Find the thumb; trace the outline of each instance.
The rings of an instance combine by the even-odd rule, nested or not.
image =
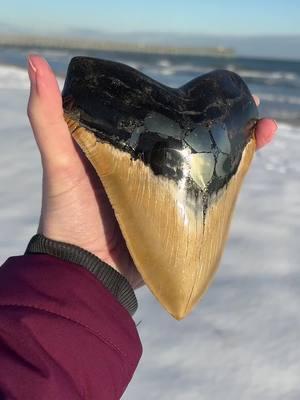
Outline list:
[[[271,119],[264,118],[260,120],[259,120],[256,126],[256,132],[255,130],[256,140],[256,146],[257,150],[263,147],[267,144],[272,141],[273,138],[278,127],[276,121]]]
[[[28,58],[28,72],[31,84],[30,95],[28,105],[28,115],[41,156],[44,170],[48,172],[53,168],[70,166],[79,158],[74,143],[63,116],[62,99],[56,78],[49,65],[44,58],[31,54]]]

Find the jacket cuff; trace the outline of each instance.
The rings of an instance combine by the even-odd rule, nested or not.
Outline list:
[[[136,297],[133,289],[125,277],[119,273],[113,268],[93,254],[86,250],[78,246],[71,244],[50,239],[41,234],[36,234],[31,239],[24,254],[46,254],[54,256],[66,261],[75,263],[83,267],[92,273],[118,300],[128,311],[132,315],[136,312],[138,305]]]

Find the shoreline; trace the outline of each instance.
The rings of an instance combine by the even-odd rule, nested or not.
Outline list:
[[[72,50],[103,51],[108,51],[122,53],[144,54],[163,55],[196,56],[205,56],[231,58],[236,54],[232,48],[219,47],[192,47],[170,46],[166,46],[150,44],[137,44],[128,42],[102,41],[96,40],[63,38],[51,37],[36,37],[26,36],[22,37],[14,36],[2,36],[0,39],[0,48],[29,48],[36,47],[45,50]]]

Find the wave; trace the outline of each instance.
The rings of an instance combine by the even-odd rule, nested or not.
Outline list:
[[[0,89],[28,89],[29,87],[29,83],[27,71],[19,67],[15,66],[4,65],[0,65]]]
[[[300,126],[293,126],[288,123],[280,122],[278,125],[278,131],[273,140],[272,143],[263,150],[258,152],[256,161],[260,164],[259,168],[267,170],[267,171],[276,173],[276,175],[286,175],[294,177],[294,185],[297,181],[296,177],[299,176],[300,170],[300,165],[298,161],[297,154],[300,143]]]
[[[177,75],[182,74],[186,74],[201,75],[211,71],[211,68],[187,63],[181,63],[183,64],[176,63],[176,64],[171,62],[167,59],[160,59],[156,64],[147,66],[147,69],[152,72],[160,74],[164,76]]]
[[[0,89],[26,90],[29,90],[30,86],[28,75],[26,69],[16,66],[10,65],[0,65]],[[63,84],[63,79],[58,78],[58,84],[62,90]]]
[[[290,124],[286,122],[279,122],[278,124],[278,128],[284,137],[288,137],[292,136],[294,139],[295,140],[299,141],[300,139],[300,126],[296,126],[292,124]]]
[[[226,69],[230,70],[237,73],[243,77],[246,78],[251,78],[267,80],[273,80],[294,81],[298,81],[300,80],[300,76],[297,74],[292,72],[272,71],[249,70],[245,69],[241,69],[235,66],[235,65],[230,64],[226,66]]]
[[[256,95],[259,96],[260,99],[266,101],[282,103],[287,104],[296,105],[300,105],[300,97],[294,96],[289,96],[270,94],[256,92]]]
[[[267,80],[296,82],[300,82],[300,75],[294,72],[274,71],[269,71],[253,70],[240,68],[233,64],[227,64],[222,66],[218,66],[217,68],[226,69],[237,73],[243,77],[247,78]],[[147,65],[147,67],[155,68],[163,75],[168,75],[182,73],[194,73],[203,74],[209,72],[216,67],[211,65],[207,66],[202,66],[195,63],[175,63],[167,59],[162,58],[153,65]],[[140,69],[141,64],[137,65]]]
[[[147,63],[136,65],[138,69],[150,71],[150,73],[159,74],[163,76],[190,75],[193,77],[207,73],[216,68],[226,69],[237,73],[245,79],[249,81],[266,84],[267,85],[277,85],[281,84],[289,86],[300,87],[300,75],[295,72],[254,70],[241,68],[233,64],[217,65],[219,66],[211,65],[198,65],[195,63],[176,63],[164,58],[154,63],[145,64]]]

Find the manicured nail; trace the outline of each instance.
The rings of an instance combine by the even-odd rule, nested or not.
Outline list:
[[[37,90],[37,69],[34,64],[30,56],[30,54],[27,58],[28,68],[28,73],[31,85],[31,91],[32,89],[35,93]]]
[[[28,59],[27,57],[29,67],[31,68],[34,73],[38,72],[37,71],[37,69],[34,64],[32,60],[30,55],[29,54]]]
[[[276,130],[278,130],[278,124],[277,123],[274,119],[272,120],[275,126]]]

